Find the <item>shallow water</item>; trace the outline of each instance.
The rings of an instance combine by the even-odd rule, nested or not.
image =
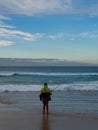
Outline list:
[[[83,114],[88,115],[92,115],[98,117],[98,92],[94,91],[54,91],[52,95],[52,99],[49,103],[49,112],[52,113],[67,113],[78,114],[82,115]],[[18,110],[22,111],[20,110],[30,113],[34,113],[34,111],[36,111],[40,113],[42,112],[42,103],[39,99],[39,92],[37,91],[38,92],[34,91],[36,92],[6,92],[0,93],[1,97],[0,96],[0,100],[6,100],[6,102],[2,101],[1,104],[3,104],[2,106],[2,110],[6,109],[6,104],[7,106],[9,105],[9,108]],[[13,103],[11,104],[9,104],[9,102]]]

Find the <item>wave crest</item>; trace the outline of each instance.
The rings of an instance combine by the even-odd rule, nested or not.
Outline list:
[[[45,76],[98,76],[98,73],[50,73],[42,72],[44,73],[38,72],[33,73],[35,72],[32,73],[21,73],[18,72],[14,73],[6,73],[0,74],[0,77],[6,77],[19,76],[32,76],[36,75]]]
[[[87,83],[89,82],[84,82],[72,83],[68,84],[54,85],[49,85],[50,89],[54,91],[98,91],[98,81],[92,81],[94,82],[91,82]],[[19,85],[14,85],[11,84],[7,85],[0,85],[0,92],[8,92],[12,91],[10,92],[17,91],[21,92],[21,91],[23,92],[26,91],[24,92],[29,91],[40,91],[42,87],[41,83],[40,85],[33,85],[35,84],[31,85],[21,85],[23,84]]]

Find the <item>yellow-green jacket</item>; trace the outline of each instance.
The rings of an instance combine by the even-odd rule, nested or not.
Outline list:
[[[50,89],[46,84],[41,90],[41,95],[43,93],[47,93],[51,95],[52,93]]]

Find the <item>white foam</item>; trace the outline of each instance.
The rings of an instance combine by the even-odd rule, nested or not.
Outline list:
[[[93,91],[98,90],[98,81],[85,82],[83,81],[84,82],[72,83],[68,84],[64,84],[61,86],[61,90],[75,90],[86,91],[90,91],[88,90]],[[58,90],[60,89],[58,88],[57,88]]]
[[[53,85],[49,85],[49,86],[51,90],[56,90],[54,91],[58,90],[65,91],[67,90],[74,91],[72,90],[77,91],[77,90],[84,91],[90,91],[88,90],[93,91],[98,90],[98,81],[93,81],[91,82],[83,82],[73,83],[67,84]],[[9,84],[7,85],[0,85],[0,92],[9,91],[40,91],[42,87],[42,85],[25,85],[19,84],[21,85],[15,85]]]
[[[0,85],[0,92],[9,91],[39,91],[41,88],[41,86],[37,85],[14,85],[10,84],[8,85]]]

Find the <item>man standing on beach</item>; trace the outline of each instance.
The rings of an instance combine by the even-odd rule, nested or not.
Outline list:
[[[43,103],[43,114],[45,114],[45,111],[48,115],[48,108],[49,110],[48,104],[51,99],[52,92],[48,86],[48,84],[46,83],[44,83],[44,87],[41,89],[40,94],[40,99]]]

